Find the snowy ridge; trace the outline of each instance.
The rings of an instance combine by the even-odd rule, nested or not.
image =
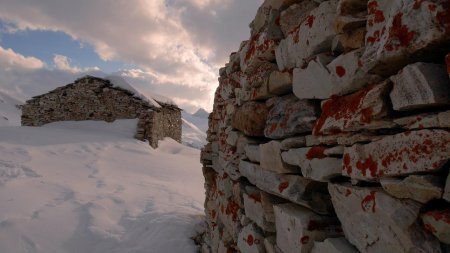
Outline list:
[[[159,105],[158,101],[159,102],[172,105],[176,105],[172,100],[168,98],[161,95],[149,92],[148,91],[144,92],[139,91],[123,78],[123,77],[115,75],[113,75],[105,77],[105,79],[110,81],[113,86],[127,90],[131,92],[137,97],[143,100],[148,102],[152,105],[158,108],[162,107]]]

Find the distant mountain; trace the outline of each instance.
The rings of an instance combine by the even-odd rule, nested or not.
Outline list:
[[[188,146],[193,147],[199,149],[203,147],[206,143],[206,136],[207,138],[206,132],[208,128],[208,117],[198,117],[194,114],[190,114],[184,111],[182,113],[182,122],[183,120],[182,129],[182,143]]]
[[[17,105],[20,105],[24,103],[0,91],[0,126],[15,126],[20,125],[20,120],[21,112]]]
[[[207,119],[210,113],[205,110],[202,108],[199,109],[193,114],[192,115],[199,118],[205,118]]]

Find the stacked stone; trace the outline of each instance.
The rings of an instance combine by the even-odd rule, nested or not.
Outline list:
[[[219,85],[215,94],[214,109],[209,118],[208,143],[202,151],[206,193],[205,210],[208,227],[201,252],[313,252],[318,253],[371,252],[449,252],[450,236],[450,107],[450,56],[445,57],[450,50],[450,5],[445,0],[320,0],[265,0],[251,25],[251,39],[243,42],[238,52],[231,54],[229,63],[220,70]]]
[[[166,137],[170,137],[181,143],[181,113],[178,107],[160,102],[161,107],[157,107],[140,98],[135,96],[130,91],[114,86],[107,80],[90,76],[86,76],[77,80],[73,83],[56,89],[48,93],[35,97],[22,106],[22,125],[27,126],[41,126],[48,123],[60,121],[100,120],[111,122],[117,119],[139,119],[135,137],[140,140],[148,140],[151,146],[157,147],[158,141]]]

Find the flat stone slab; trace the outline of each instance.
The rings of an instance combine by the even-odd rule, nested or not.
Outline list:
[[[270,75],[268,81],[268,90],[269,94],[282,95],[293,92],[292,91],[292,73],[288,72],[273,71]]]
[[[233,116],[232,123],[233,128],[237,129],[244,133],[245,135],[250,136],[264,136],[264,129],[266,124],[267,116],[269,111],[264,103],[252,102],[247,102],[242,106],[238,108]]]
[[[255,145],[249,144],[245,146],[245,153],[247,157],[250,161],[259,163],[260,161],[260,152],[259,145]]]
[[[393,88],[390,95],[394,110],[401,111],[406,111],[441,106],[450,104],[450,83],[445,64],[441,65],[428,63],[422,63],[420,62],[406,66],[399,74],[391,77],[393,84]]]
[[[294,253],[298,252],[303,253],[310,252],[314,244],[314,241],[321,241],[329,237],[335,237],[341,235],[342,233],[339,222],[336,218],[318,215],[303,207],[292,204],[281,204],[274,207],[276,221],[277,239],[277,245],[283,253]]]
[[[438,210],[430,211],[422,215],[422,218],[425,228],[438,238],[442,242],[446,244],[450,244],[450,209],[446,209],[444,210]]]
[[[416,202],[409,200],[400,200],[392,197],[385,193],[380,188],[366,188],[346,186],[334,184],[329,184],[329,189],[337,216],[341,222],[345,236],[361,253],[373,253],[377,252],[396,253],[419,252],[441,252],[439,241],[433,237],[419,224],[418,219],[421,205]]]
[[[383,139],[364,145],[357,144],[351,147],[345,148],[345,152],[343,162],[344,166],[343,175],[362,180],[373,180],[384,177],[406,175],[417,173],[434,171],[440,169],[450,158],[450,132],[445,130],[418,130],[385,137]]]
[[[256,253],[265,253],[264,238],[263,234],[259,230],[254,224],[250,224],[244,227],[241,229],[238,240],[237,245],[241,252]]]
[[[277,174],[273,172],[262,169],[258,164],[255,164],[241,160],[239,164],[240,173],[250,181],[254,185],[260,189],[274,195],[288,200],[311,209],[320,214],[329,214],[331,206],[328,193],[326,191],[326,184],[324,183],[313,181],[296,175],[284,174]]]
[[[280,71],[289,70],[299,66],[303,65],[303,60],[316,54],[330,51],[333,38],[336,34],[333,27],[334,21],[336,17],[337,0],[332,0],[330,1],[322,2],[316,9],[312,10],[304,22],[303,22],[283,40],[279,44],[275,52],[277,63]]]
[[[260,66],[266,62],[272,62],[275,58],[275,48],[277,47],[279,38],[273,36],[265,31],[263,31],[253,36],[246,44],[245,43],[240,53],[240,64],[241,70],[245,73],[250,73]]]
[[[361,57],[365,49],[361,48],[341,55],[339,56],[329,64],[327,66],[330,72],[330,81],[332,84],[331,91],[331,95],[345,95],[356,91],[368,85],[373,84],[379,83],[382,79],[379,75],[369,74],[367,70],[362,66],[363,62],[361,59]]]
[[[260,150],[260,165],[262,169],[275,172],[276,173],[299,173],[298,168],[285,163],[282,159],[281,154],[281,143],[278,141],[272,141],[264,144],[261,144],[259,148]]]
[[[376,119],[382,118],[388,114],[389,103],[387,98],[388,84],[384,83],[377,85],[368,87],[353,94],[345,96],[332,98],[323,102],[322,105],[322,112],[319,119],[315,124],[313,134],[316,135],[325,135],[343,132],[357,131],[362,129]]]
[[[397,198],[404,199],[411,199],[419,202],[424,204],[428,202],[433,199],[438,199],[442,198],[443,188],[440,177],[432,175],[411,175],[404,179],[400,179],[388,178],[380,180],[383,189],[391,195]]]
[[[311,251],[311,253],[358,253],[360,252],[343,237],[338,237],[340,238],[329,238],[325,240],[322,242],[318,241],[314,242],[314,245]]]
[[[333,88],[334,84],[331,82],[331,78],[330,73],[327,67],[328,62],[323,60],[323,57],[316,57],[309,62],[306,68],[295,68],[293,71],[293,93],[300,99],[326,99],[333,95]]]
[[[374,73],[378,73],[387,76],[394,74],[404,66],[409,63],[417,62],[417,55],[422,59],[427,58],[431,60],[436,58],[436,52],[444,48],[439,44],[448,41],[450,24],[446,18],[448,10],[447,2],[443,1],[420,1],[398,0],[387,1],[381,0],[371,0],[368,4],[368,15],[366,42],[366,48],[364,54],[361,59],[367,69]]]
[[[276,139],[282,139],[299,134],[311,132],[317,119],[319,108],[315,103],[307,100],[300,100],[292,95],[275,98],[273,103],[274,105],[269,112],[264,133],[267,138]]]
[[[312,10],[318,7],[319,4],[312,0],[306,0],[292,5],[287,8],[281,12],[280,17],[280,27],[284,35],[286,36],[290,33],[302,23],[309,15]]]

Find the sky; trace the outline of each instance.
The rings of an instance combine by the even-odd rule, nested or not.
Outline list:
[[[143,89],[169,97],[189,113],[199,108],[212,109],[213,94],[218,84],[218,70],[227,62],[230,53],[237,50],[241,41],[249,39],[249,26],[263,0],[76,0],[0,0],[0,90],[22,100],[72,82],[76,79],[87,74],[102,76],[113,74],[123,76],[138,89]]]

